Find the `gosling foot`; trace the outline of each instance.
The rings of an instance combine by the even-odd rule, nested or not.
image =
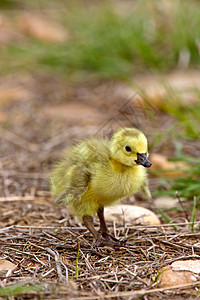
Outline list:
[[[107,232],[101,232],[101,231],[100,229],[99,236],[96,241],[97,246],[108,246],[113,248],[120,247],[124,246],[125,243],[124,242],[117,239],[109,233]]]
[[[100,247],[102,246],[106,246],[112,248],[118,248],[123,246],[123,242],[120,241],[116,239],[115,240],[109,239],[107,239],[102,236],[97,239],[96,240],[95,244]]]

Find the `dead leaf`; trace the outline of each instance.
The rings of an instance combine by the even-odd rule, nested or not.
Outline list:
[[[200,274],[200,260],[184,260],[182,261],[181,260],[173,262],[171,266],[173,271],[188,271],[198,274]]]
[[[32,36],[36,38],[45,42],[59,42],[61,43],[66,41],[68,37],[68,33],[67,30],[57,24],[53,24],[48,20],[43,17],[45,16],[40,16],[26,12],[21,14],[18,17],[18,24],[21,30],[28,35]]]
[[[122,224],[124,219],[126,223],[136,224],[149,225],[156,225],[160,224],[160,221],[158,217],[151,211],[145,208],[137,206],[131,205],[115,205],[117,206],[110,207],[106,207],[105,210],[105,219],[113,222],[114,220],[118,223]]]
[[[167,157],[161,154],[159,154],[153,153],[152,155],[151,153],[150,160],[152,164],[151,169],[152,170],[158,170],[162,171],[162,175],[167,177],[174,178],[180,176],[184,176],[186,175],[186,171],[189,167],[186,163],[182,162],[176,162],[168,161]]]
[[[15,266],[16,265],[11,262],[5,259],[0,259],[0,272],[2,271],[9,270],[13,270]]]
[[[160,270],[160,274],[158,278],[159,282],[159,287],[168,287],[180,285],[184,284],[193,283],[197,281],[197,279],[195,276],[195,274],[189,271],[173,271],[170,265],[168,266],[166,266]]]
[[[157,208],[168,209],[172,208],[177,207],[178,202],[179,204],[178,200],[168,196],[162,196],[164,197],[159,197],[154,200],[154,203]]]

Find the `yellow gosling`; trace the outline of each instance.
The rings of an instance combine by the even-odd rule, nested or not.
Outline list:
[[[112,205],[124,198],[133,194],[140,190],[147,199],[151,197],[148,185],[146,168],[148,168],[152,165],[148,159],[148,151],[147,140],[144,134],[136,128],[121,128],[113,136],[111,140],[93,138],[89,139],[84,139],[68,150],[62,159],[58,162],[53,171],[50,180],[51,192],[56,204],[68,205],[72,213],[82,219],[84,224],[96,239],[98,245],[102,244],[106,245],[119,244],[119,241],[109,234],[104,217],[104,207]],[[94,229],[93,218],[96,212],[100,220],[100,233]]]

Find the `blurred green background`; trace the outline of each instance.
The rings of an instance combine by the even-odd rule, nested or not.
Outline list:
[[[2,73],[19,70],[24,70],[36,73],[52,72],[74,81],[79,81],[87,78],[91,80],[114,79],[128,80],[133,75],[144,72],[153,72],[157,73],[170,71],[175,68],[199,67],[199,57],[198,46],[200,35],[200,11],[198,1],[192,0],[158,1],[154,0],[150,1],[137,0],[133,1],[66,1],[48,1],[43,0],[31,1],[3,0],[0,4],[0,9],[12,22],[14,30],[19,34],[16,38],[0,48],[1,60],[0,65]],[[29,12],[31,18],[39,14],[40,18],[49,24],[49,31],[54,26],[60,26],[63,36],[54,39],[42,38],[33,33],[34,29],[30,29],[28,24],[23,25],[23,19],[21,15],[24,11]]]

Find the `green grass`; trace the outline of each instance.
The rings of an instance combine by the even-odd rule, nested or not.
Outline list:
[[[196,214],[197,206],[197,201],[196,196],[194,197],[193,206],[192,213],[190,223],[191,221],[191,230],[194,231],[194,226]]]
[[[122,13],[120,6],[110,1],[95,2],[95,5],[89,2],[85,5],[79,1],[73,1],[71,4],[65,0],[66,7],[62,10],[57,10],[55,5],[55,14],[60,14],[60,22],[65,25],[70,33],[70,37],[64,44],[54,44],[42,42],[38,40],[29,38],[24,42],[13,44],[1,50],[1,71],[5,73],[11,71],[19,70],[31,71],[37,73],[44,73],[48,72],[64,76],[71,80],[85,80],[86,76],[91,79],[116,79],[127,80],[136,73],[145,71],[164,72],[176,67],[181,52],[186,50],[190,55],[190,66],[195,66],[199,65],[199,56],[195,41],[200,37],[200,12],[197,1],[175,0],[168,5],[169,9],[166,9],[164,5],[158,1],[148,1],[142,0],[134,1],[126,11]],[[16,1],[12,3],[20,3],[26,7],[28,5],[26,1]],[[47,8],[53,4],[50,0],[46,6]],[[44,1],[36,1],[41,2],[44,8]]]
[[[163,190],[161,185],[155,193],[156,196],[161,195],[167,195],[175,197],[177,191],[180,196],[184,198],[193,200],[195,198],[197,202],[200,201],[200,158],[190,157],[182,155],[182,156],[177,157],[176,161],[177,160],[185,162],[189,164],[190,168],[186,170],[186,174],[185,176],[181,176],[171,179],[164,179],[162,180],[167,181],[170,186],[171,187],[167,190]]]
[[[169,223],[173,224],[173,223],[169,217],[167,215],[162,209],[159,208],[157,209],[159,213],[166,223],[171,224]],[[182,229],[178,226],[177,227],[174,223],[173,228],[178,231],[178,230]]]
[[[22,295],[37,291],[39,292],[40,291],[44,288],[43,287],[38,285],[27,285],[24,283],[18,283],[16,284],[11,285],[1,288],[0,289],[0,296],[15,296]]]
[[[174,197],[177,196],[178,200],[179,199],[180,208],[185,212],[186,218],[191,224],[190,227],[191,230],[194,231],[194,226],[197,209],[200,209],[200,159],[198,158],[181,155],[177,160],[187,162],[190,167],[186,172],[186,175],[168,179],[161,179],[166,183],[167,182],[169,187],[167,190],[163,190],[163,181],[160,185],[154,194],[156,196],[162,196],[166,195]],[[171,222],[170,218],[160,209],[158,207],[158,211],[162,217],[167,223]],[[180,201],[187,201],[185,200],[189,200],[189,206],[187,208],[188,212],[186,210],[186,207],[183,207],[182,202],[180,204]],[[176,230],[180,229],[173,225]],[[189,212],[190,219],[187,217]],[[172,209],[176,210],[177,208]],[[180,197],[183,199],[181,200]],[[161,173],[160,174],[162,177]]]
[[[200,128],[200,97],[199,92],[195,91],[193,91],[194,96],[196,93],[196,98],[198,99],[196,104],[185,103],[184,99],[181,99],[180,95],[179,95],[174,91],[170,91],[168,97],[163,102],[163,110],[170,115],[177,121],[176,125],[173,125],[170,129],[169,127],[167,131],[171,131],[171,128],[177,133],[175,135],[177,140],[177,138],[188,139],[192,139],[196,140],[199,138]]]
[[[175,122],[167,129],[162,133],[158,133],[154,138],[151,145],[156,146],[157,143],[161,144],[166,142],[166,137],[173,146],[174,144],[175,151],[174,156],[170,161],[181,161],[187,163],[189,167],[187,170],[183,170],[186,175],[179,176],[175,178],[168,179],[162,176],[163,170],[154,172],[161,178],[159,187],[155,192],[155,196],[162,195],[168,195],[176,198],[176,192],[183,198],[188,199],[197,203],[197,207],[199,210],[200,196],[200,159],[195,151],[196,147],[198,152],[198,142],[200,134],[200,100],[194,105],[186,104],[179,98],[177,102],[177,94],[172,91],[170,96],[165,102],[163,109],[166,113],[172,116]],[[184,155],[184,146],[192,142],[192,143],[189,149],[191,149],[191,155]],[[195,216],[196,211],[193,205],[193,211],[192,215]],[[166,190],[163,188],[166,184],[170,187]],[[199,95],[196,96],[200,99]]]
[[[182,170],[185,175],[181,175],[175,178],[167,179],[165,176],[165,170],[155,171],[151,171],[160,177],[160,183],[154,194],[156,196],[168,195],[176,198],[176,191],[183,198],[189,199],[193,202],[194,196],[197,202],[197,208],[199,208],[198,203],[200,203],[200,159],[198,155],[199,152],[198,143],[200,135],[200,94],[196,91],[197,100],[196,104],[185,103],[183,99],[173,90],[168,90],[168,95],[163,102],[162,110],[174,119],[162,132],[157,131],[153,139],[150,144],[150,149],[163,144],[165,148],[168,142],[169,144],[174,147],[174,158],[171,153],[170,161],[181,161],[187,163],[189,167],[185,170]],[[191,154],[189,155],[184,154],[184,147],[190,145],[190,147],[186,147],[188,152],[191,148]],[[167,185],[169,188],[166,190],[162,187]],[[197,149],[197,152],[194,150]]]

